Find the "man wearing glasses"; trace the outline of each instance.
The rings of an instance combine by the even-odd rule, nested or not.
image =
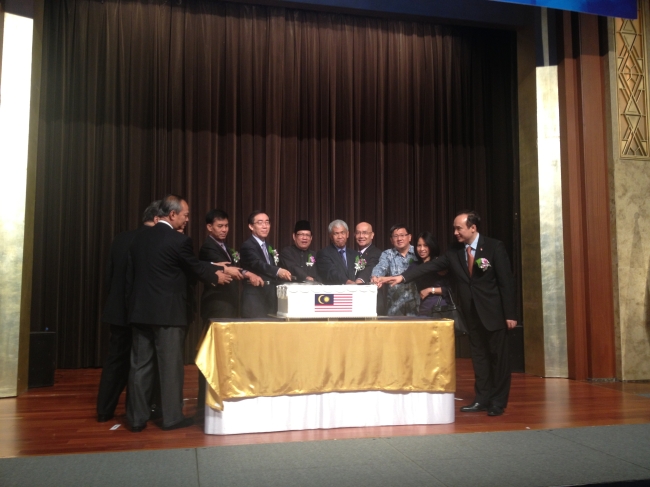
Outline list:
[[[312,233],[309,221],[301,220],[295,223],[293,236],[294,244],[283,249],[280,254],[280,267],[285,268],[300,282],[308,281],[317,282],[321,281],[317,272],[316,261],[316,252],[310,249],[312,238]]]
[[[381,255],[379,262],[372,271],[372,283],[379,283],[379,277],[401,275],[416,259],[414,248],[411,244],[411,234],[405,224],[397,224],[390,228],[391,241],[393,245],[392,249],[385,250]],[[416,287],[413,283],[396,285],[387,289],[387,316],[417,316],[419,297]]]
[[[289,271],[279,266],[279,252],[266,242],[271,227],[269,217],[266,213],[260,210],[252,211],[248,219],[249,227],[252,233],[251,237],[242,244],[241,251],[241,266],[244,270],[252,272],[263,279],[264,285],[260,287],[251,285],[249,281],[245,281],[242,294],[241,311],[242,318],[265,318],[270,314],[274,315],[277,311],[277,304],[276,287],[279,280],[290,281],[292,276]]]
[[[356,274],[356,279],[358,283],[370,283],[371,279],[371,275],[374,268],[378,263],[382,253],[373,243],[374,233],[371,225],[366,222],[360,222],[355,229],[355,238],[358,248],[360,261],[363,260],[362,265],[363,269],[358,270]]]

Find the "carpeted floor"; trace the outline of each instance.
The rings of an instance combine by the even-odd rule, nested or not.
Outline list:
[[[28,487],[71,486],[98,487],[135,486],[142,487],[269,486],[335,486],[339,487],[416,486],[507,487],[585,485],[610,485],[633,486],[650,485],[650,424],[545,430],[323,441],[201,448],[65,455],[0,459],[0,487]]]

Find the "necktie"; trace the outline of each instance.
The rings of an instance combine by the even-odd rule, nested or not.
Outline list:
[[[261,246],[266,259],[267,263],[270,264],[270,260],[267,248],[265,243],[261,243],[263,244]]]
[[[466,249],[467,253],[467,257],[468,269],[470,277],[472,276],[472,273],[474,261],[474,257],[472,254],[472,247],[468,245]]]
[[[220,242],[218,242],[221,247],[224,251],[227,256],[228,256],[229,260],[232,260],[228,251],[224,244]]]
[[[345,265],[347,265],[347,263],[345,253],[345,249],[339,249],[338,251]]]

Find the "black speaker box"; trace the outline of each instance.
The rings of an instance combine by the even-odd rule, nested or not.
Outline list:
[[[33,388],[50,386],[54,386],[54,377],[56,362],[56,332],[45,331],[47,332],[30,332],[30,339],[28,388]]]

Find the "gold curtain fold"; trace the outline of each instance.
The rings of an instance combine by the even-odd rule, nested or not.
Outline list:
[[[408,321],[268,322],[212,322],[196,356],[196,364],[209,382],[205,403],[218,410],[222,410],[226,399],[352,391],[454,392],[456,387],[454,334],[453,321]]]

